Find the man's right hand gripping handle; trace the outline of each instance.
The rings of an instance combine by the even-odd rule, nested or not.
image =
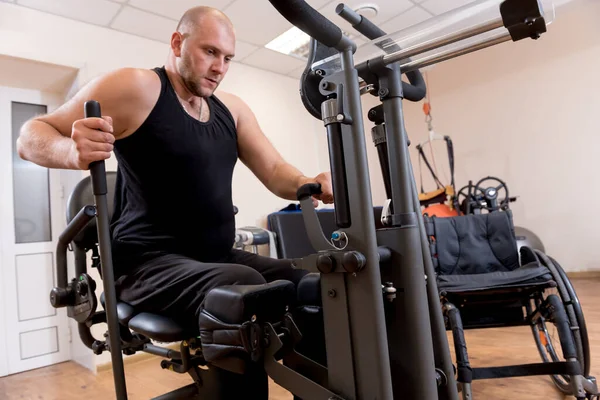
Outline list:
[[[96,161],[102,161],[110,158],[115,138],[113,134],[112,118],[108,116],[98,117],[91,114],[83,119],[78,120],[73,123],[71,138],[73,142],[70,156],[72,165],[78,169],[86,169],[90,168],[90,164]],[[89,103],[85,103],[87,108]]]

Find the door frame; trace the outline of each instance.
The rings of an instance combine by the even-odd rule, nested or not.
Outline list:
[[[56,285],[56,247],[59,236],[66,226],[64,215],[64,196],[60,170],[49,169],[49,188],[51,235],[51,242],[15,244],[14,210],[14,197],[12,135],[12,118],[11,107],[13,102],[44,105],[49,113],[57,108],[65,99],[61,95],[42,92],[35,90],[6,87],[0,87],[0,133],[10,135],[10,141],[0,137],[0,143],[10,143],[9,150],[0,145],[0,151],[8,155],[6,167],[0,169],[0,201],[8,200],[8,204],[0,205],[0,219],[7,221],[0,226],[0,263],[3,264],[0,285],[4,302],[0,314],[4,318],[2,328],[0,350],[5,350],[6,374],[12,374],[65,361],[70,359],[70,331],[66,309],[62,308],[56,309],[53,323],[57,326],[58,352],[42,355],[25,360],[15,355],[21,350],[18,336],[22,333],[19,328],[19,324],[33,327],[44,324],[42,322],[30,321],[18,322],[18,314],[14,305],[18,303],[16,284],[16,256],[20,254],[32,254],[40,251],[52,253],[53,281]],[[8,121],[2,122],[5,117]]]

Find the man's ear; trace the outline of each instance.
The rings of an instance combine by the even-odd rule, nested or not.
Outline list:
[[[176,57],[180,57],[181,55],[181,49],[183,40],[183,36],[182,34],[178,32],[174,32],[172,35],[171,40],[171,47],[173,52]]]

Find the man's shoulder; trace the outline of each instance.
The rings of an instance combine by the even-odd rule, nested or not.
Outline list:
[[[141,89],[146,88],[141,92],[145,92],[152,89],[160,88],[160,78],[157,73],[150,69],[125,67],[111,71],[104,75],[104,80],[110,85],[120,86],[121,88],[126,87],[130,89],[140,88]]]
[[[228,109],[234,118],[236,125],[241,114],[242,116],[250,110],[246,102],[238,96],[231,93],[225,91],[219,90],[220,91],[215,91],[214,96],[218,98]]]

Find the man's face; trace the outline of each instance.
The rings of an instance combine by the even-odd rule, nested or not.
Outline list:
[[[182,78],[184,83],[189,91],[196,96],[207,97],[212,95],[226,74],[235,51],[235,36],[232,28],[225,22],[215,18],[202,18],[199,24],[194,25],[184,37],[181,47],[181,53],[177,61],[178,71]]]

